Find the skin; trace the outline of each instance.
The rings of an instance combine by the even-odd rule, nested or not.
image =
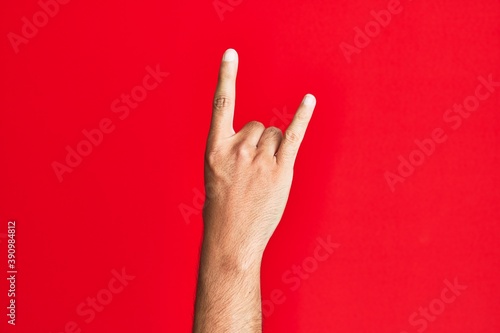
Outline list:
[[[205,184],[207,196],[203,210],[204,234],[200,262],[193,333],[227,332],[262,332],[260,270],[263,253],[284,212],[292,183],[294,163],[316,103],[314,96],[307,94],[297,110],[291,123],[284,134],[276,127],[266,127],[261,123],[253,121],[248,123],[237,134],[233,128],[235,97],[235,87],[238,65],[238,55],[232,48],[224,53],[220,68],[218,82],[214,98],[211,125],[207,141],[205,156]]]

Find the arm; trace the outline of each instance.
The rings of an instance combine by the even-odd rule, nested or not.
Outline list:
[[[226,332],[262,332],[260,278],[260,268],[263,252],[282,216],[286,205],[293,177],[293,165],[315,105],[315,98],[311,95],[306,95],[284,135],[275,127],[265,128],[260,122],[249,122],[237,134],[233,129],[233,121],[235,101],[235,86],[238,63],[238,57],[235,51],[230,49],[225,52],[221,66],[214,101],[211,124],[205,155],[205,185],[207,195],[203,212],[204,230],[195,310],[194,333]]]

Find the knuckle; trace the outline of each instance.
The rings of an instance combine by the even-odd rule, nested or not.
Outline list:
[[[264,129],[265,127],[261,122],[257,121],[250,121],[247,125],[251,130]]]
[[[259,175],[260,174],[264,174],[269,172],[270,170],[270,166],[268,162],[263,158],[256,158],[254,162],[255,167]]]
[[[235,150],[236,159],[240,161],[246,161],[251,159],[252,154],[250,149],[247,145],[243,144],[241,144],[237,146]]]
[[[301,110],[296,113],[296,115],[297,119],[302,122],[306,122],[309,118],[309,117],[308,113],[303,110]]]
[[[266,129],[266,131],[268,131],[270,136],[274,137],[275,136],[282,136],[282,130],[276,127],[272,126]]]
[[[214,109],[219,110],[225,109],[231,106],[232,104],[232,100],[228,97],[224,95],[219,95],[214,98],[213,105]]]
[[[297,144],[300,142],[300,138],[298,134],[292,130],[288,129],[287,129],[285,133],[285,140],[293,144]]]
[[[253,161],[253,165],[257,173],[257,174],[261,175],[268,174],[272,173],[273,169],[273,166],[271,162],[272,161],[269,157],[262,154],[258,154],[254,159]]]

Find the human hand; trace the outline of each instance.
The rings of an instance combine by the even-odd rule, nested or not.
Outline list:
[[[214,98],[212,120],[205,153],[205,184],[207,197],[203,211],[205,231],[204,245],[212,248],[223,257],[230,256],[245,257],[246,266],[260,259],[267,244],[282,217],[289,194],[292,182],[294,165],[298,150],[304,136],[316,102],[315,97],[309,94],[305,96],[292,121],[284,134],[276,127],[265,127],[262,123],[254,121],[248,123],[236,134],[233,128],[233,122],[235,102],[235,87],[238,65],[238,56],[235,50],[230,49],[225,52],[220,68],[219,78]]]

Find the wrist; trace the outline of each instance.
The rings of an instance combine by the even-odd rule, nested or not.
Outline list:
[[[221,237],[213,232],[205,231],[204,234],[202,248],[202,260],[214,268],[222,272],[230,274],[245,274],[251,272],[255,272],[260,273],[260,269],[262,260],[263,250],[254,244],[244,242],[241,240],[234,240],[229,237]]]

